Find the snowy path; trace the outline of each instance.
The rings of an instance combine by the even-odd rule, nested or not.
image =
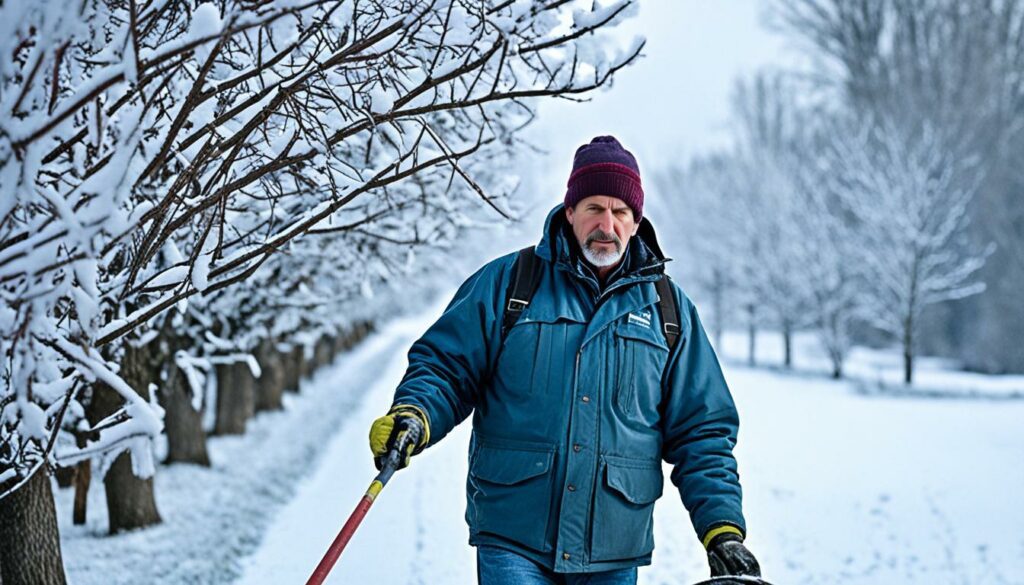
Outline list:
[[[390,361],[403,356],[415,334],[397,322],[372,336],[304,383],[301,394],[285,394],[285,411],[261,413],[249,422],[245,436],[209,438],[211,468],[180,464],[158,467],[155,479],[156,502],[164,523],[145,529],[108,537],[103,487],[95,478],[89,494],[89,517],[86,526],[71,526],[73,489],[55,490],[63,557],[70,585],[106,585],[147,583],[178,584],[228,583],[240,576],[241,562],[259,546],[274,511],[294,499],[296,489],[324,458],[324,447],[340,429],[361,426],[363,422],[347,423],[361,403],[367,387],[376,383],[378,373]],[[347,457],[364,454],[354,449]]]
[[[396,475],[378,499],[331,574],[328,583],[431,584],[475,582],[472,549],[465,543],[468,533],[462,520],[469,427],[464,424],[436,447],[417,457],[416,464]],[[376,474],[367,445],[367,433],[371,422],[389,408],[394,390],[407,365],[405,352],[396,352],[390,361],[376,373],[375,384],[368,389],[365,400],[326,449],[322,465],[274,520],[259,551],[248,562],[240,584],[304,583]],[[422,321],[408,321],[402,330],[409,343],[429,325],[444,305],[440,305]]]
[[[744,421],[738,451],[745,489],[751,548],[760,556],[765,573],[779,585],[995,585],[1024,585],[1024,508],[1020,501],[1024,480],[1024,402],[871,398],[853,393],[848,385],[812,377],[795,377],[731,366],[727,373]],[[474,558],[463,519],[468,425],[463,425],[437,446],[420,456],[385,489],[331,575],[330,583],[376,583],[382,585],[474,583]],[[382,361],[362,404],[331,442],[318,469],[274,519],[259,550],[244,562],[243,584],[304,582],[375,473],[365,445],[369,423],[386,409],[405,366],[404,352],[394,352],[390,359]],[[680,585],[706,576],[706,562],[671,483],[657,509],[654,566],[641,570],[640,582],[647,585]],[[408,342],[430,324],[430,316],[419,322],[407,321],[396,336]]]

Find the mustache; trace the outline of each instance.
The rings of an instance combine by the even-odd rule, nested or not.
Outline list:
[[[585,241],[585,245],[588,249],[592,243],[597,240],[614,242],[616,248],[616,252],[621,252],[622,243],[619,237],[613,232],[605,232],[599,228],[596,229],[588,235]]]

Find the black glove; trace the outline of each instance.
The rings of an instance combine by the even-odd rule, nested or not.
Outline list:
[[[758,562],[752,554],[743,544],[743,538],[738,534],[729,532],[717,535],[712,539],[707,548],[710,568],[712,577],[727,576],[752,576],[761,577],[761,572]]]
[[[412,456],[422,451],[429,441],[429,429],[425,415],[419,408],[405,405],[400,405],[391,409],[388,414],[375,420],[371,427],[369,438],[375,464],[378,470],[382,469],[389,453],[400,444],[404,444],[398,469],[407,467]]]

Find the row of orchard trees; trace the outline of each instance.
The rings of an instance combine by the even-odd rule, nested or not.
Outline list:
[[[1024,147],[1024,3],[939,0],[776,0],[775,23],[809,48],[810,70],[763,72],[737,85],[733,107],[735,147],[663,173],[661,187],[681,191],[685,204],[674,211],[695,261],[684,263],[715,310],[719,333],[727,316],[740,317],[750,328],[750,357],[759,323],[780,330],[785,340],[785,364],[791,364],[791,334],[798,329],[815,329],[838,377],[856,335],[883,333],[903,348],[905,382],[912,383],[914,357],[921,347],[922,319],[939,305],[951,307],[941,330],[964,332],[966,318],[955,301],[986,292],[986,283],[1004,278],[984,271],[986,262],[994,258],[1011,274],[1013,259],[1024,257],[1024,226],[1020,196]],[[995,326],[990,335],[1004,335]]]
[[[154,440],[166,433],[169,460],[205,461],[201,412],[213,413],[218,432],[239,432],[255,407],[276,408],[282,388],[295,387],[296,352],[344,344],[388,305],[387,292],[431,269],[430,253],[451,247],[481,213],[509,217],[505,196],[516,187],[507,172],[537,97],[576,96],[601,86],[639,55],[643,40],[621,48],[599,33],[635,11],[635,1],[419,0],[216,0],[41,0],[0,6],[0,389],[0,573],[5,584],[64,582],[47,471],[91,460],[104,479],[113,532],[159,521],[152,488]],[[221,379],[215,399],[205,391],[207,378]],[[261,391],[249,390],[258,373]]]

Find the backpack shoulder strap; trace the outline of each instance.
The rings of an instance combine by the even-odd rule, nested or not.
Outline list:
[[[656,282],[656,288],[659,296],[658,305],[658,309],[663,325],[663,330],[670,352],[675,346],[681,333],[678,309],[672,291],[671,283],[668,275],[664,273],[660,277]]]
[[[542,261],[536,255],[533,246],[529,246],[519,251],[514,267],[514,272],[506,293],[507,301],[504,312],[502,328],[502,339],[506,336],[507,332],[513,327],[531,301],[541,279]]]

